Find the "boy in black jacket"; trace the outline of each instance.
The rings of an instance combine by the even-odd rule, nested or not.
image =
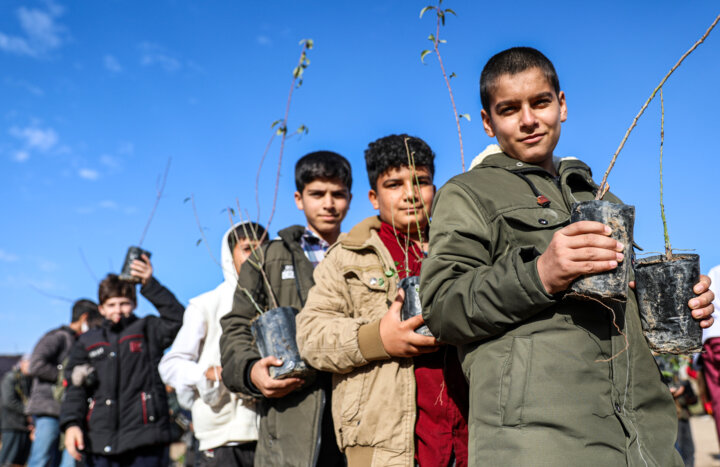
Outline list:
[[[65,447],[76,460],[83,458],[79,451],[84,451],[87,466],[161,466],[167,463],[166,445],[171,440],[166,390],[156,369],[165,348],[171,344],[181,325],[184,308],[171,293],[152,276],[152,267],[148,257],[143,255],[143,261],[133,261],[132,272],[142,283],[141,292],[155,307],[161,315],[139,318],[133,314],[136,304],[135,285],[120,281],[116,275],[110,274],[99,284],[99,311],[105,318],[103,325],[81,336],[72,349],[66,372],[66,379],[71,382],[61,409],[60,424],[65,433]]]

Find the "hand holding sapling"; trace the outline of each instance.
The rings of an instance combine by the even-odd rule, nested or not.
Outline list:
[[[380,322],[379,329],[380,337],[384,348],[388,355],[392,357],[412,357],[427,353],[436,352],[439,348],[439,342],[433,337],[427,337],[414,332],[415,329],[423,325],[424,321],[421,315],[415,316],[402,322],[400,314],[405,295],[403,290],[399,288],[397,296]]]
[[[598,222],[590,221],[579,221],[571,224],[555,232],[551,241],[546,250],[537,260],[537,266],[538,274],[547,292],[553,294],[567,290],[571,283],[577,278],[583,275],[607,271],[615,269],[624,256],[621,252],[625,249],[623,244],[610,237],[611,231],[610,227]]]
[[[259,360],[253,364],[250,374],[251,381],[266,398],[281,398],[303,385],[305,383],[301,378],[292,377],[278,380],[271,377],[269,373],[268,367],[273,366],[282,366],[283,361],[273,356],[269,356]]]
[[[131,264],[130,268],[132,276],[139,278],[142,285],[146,285],[149,280],[152,276],[153,272],[153,268],[149,258],[147,255],[143,254],[142,256],[142,260],[134,260]]]
[[[692,299],[687,304],[692,311],[692,315],[695,320],[698,320],[701,328],[709,328],[714,322],[712,315],[714,308],[713,301],[715,297],[714,293],[710,290],[711,280],[707,275],[700,275],[700,281],[693,287],[693,291],[699,296]],[[636,281],[630,281],[629,285],[631,289],[636,289]]]

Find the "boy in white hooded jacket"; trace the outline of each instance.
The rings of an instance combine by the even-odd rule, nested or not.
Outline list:
[[[245,400],[230,392],[221,381],[220,352],[219,344],[221,333],[220,318],[232,309],[233,298],[241,265],[258,245],[258,240],[266,237],[264,227],[251,222],[237,224],[228,230],[223,237],[221,247],[221,262],[224,280],[217,288],[191,299],[183,317],[183,324],[170,350],[162,359],[159,366],[159,372],[164,382],[175,388],[181,405],[191,407],[195,435],[199,442],[199,458],[196,465],[209,466],[225,466],[229,465],[252,466],[257,436],[258,415],[252,402]]]

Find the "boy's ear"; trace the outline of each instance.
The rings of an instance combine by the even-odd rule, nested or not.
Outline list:
[[[299,210],[304,210],[304,206],[302,198],[302,194],[298,191],[294,192],[294,197],[296,205]]]
[[[377,192],[375,190],[371,189],[368,193],[368,197],[374,209],[377,210],[379,209],[379,205]]]
[[[566,99],[565,95],[563,91],[559,91],[558,98],[560,106],[560,118],[561,122],[565,122],[567,118],[567,108]]]
[[[485,110],[486,109],[482,109],[481,112],[481,116],[484,129],[486,133],[490,138],[495,137],[495,134],[491,119],[489,115]]]

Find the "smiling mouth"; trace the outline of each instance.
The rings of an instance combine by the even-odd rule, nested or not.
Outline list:
[[[545,134],[543,133],[539,133],[541,134],[534,134],[526,137],[520,140],[521,142],[529,144],[535,143],[541,140],[542,138]]]

